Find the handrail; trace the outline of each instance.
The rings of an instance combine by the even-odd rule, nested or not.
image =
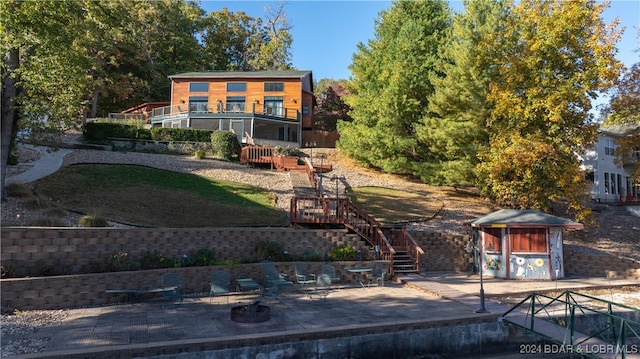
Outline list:
[[[626,358],[627,338],[633,338],[634,343],[640,342],[640,323],[623,317],[613,312],[614,307],[640,314],[640,309],[613,302],[587,295],[570,291],[566,291],[554,298],[543,294],[532,293],[502,315],[500,320],[546,338],[561,345],[568,350],[579,353],[593,343],[605,343],[606,347],[615,350],[615,357]],[[585,320],[592,328],[576,328],[576,311],[582,314],[594,314],[606,317],[606,326],[598,325],[591,320]],[[555,324],[558,329],[564,328],[564,334],[555,337],[541,332],[535,325],[536,319]],[[577,303],[579,297],[605,304],[607,311],[602,310]],[[517,316],[526,304],[524,320],[511,320],[507,317],[510,313]],[[558,309],[564,311],[563,315],[553,316]],[[583,329],[588,329],[590,333],[581,333]],[[595,307],[602,305],[591,305]],[[600,352],[594,354],[605,354]]]
[[[158,120],[162,118],[192,113],[203,114],[244,114],[259,115],[276,119],[300,120],[300,111],[296,108],[271,108],[255,103],[251,103],[249,107],[242,103],[243,106],[231,107],[229,103],[226,109],[222,102],[215,103],[203,102],[188,103],[154,108],[151,112],[151,119]]]
[[[402,247],[406,248],[408,254],[414,263],[416,271],[420,271],[420,256],[425,254],[425,252],[418,244],[415,240],[403,226],[402,231],[401,243]]]
[[[290,211],[290,221],[293,223],[314,223],[337,224],[345,225],[360,235],[372,245],[380,248],[381,257],[391,262],[390,271],[393,276],[393,257],[396,252],[387,238],[381,230],[381,226],[374,218],[363,211],[354,204],[347,198],[313,197],[293,197],[291,200]]]

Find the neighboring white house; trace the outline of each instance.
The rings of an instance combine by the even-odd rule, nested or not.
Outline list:
[[[637,201],[639,197],[640,186],[633,176],[633,172],[640,161],[640,152],[636,151],[623,157],[623,164],[617,164],[616,139],[621,137],[630,129],[637,128],[640,124],[628,125],[602,126],[598,131],[598,139],[594,147],[581,156],[583,162],[582,167],[587,175],[587,179],[590,183],[590,191],[592,199],[598,202],[605,203],[631,201]]]

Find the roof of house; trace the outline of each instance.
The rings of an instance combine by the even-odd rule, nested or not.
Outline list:
[[[555,216],[538,211],[532,210],[503,209],[473,220],[470,224],[473,227],[518,227],[522,228],[531,227],[561,227],[568,228],[583,229],[584,225],[567,219]]]
[[[177,78],[302,78],[312,73],[310,71],[285,70],[281,71],[268,71],[218,71],[196,72],[192,72],[172,75],[168,76],[170,79]]]
[[[602,126],[598,132],[601,133],[613,136],[622,136],[632,131],[640,129],[640,122],[632,123],[628,123],[608,126]]]

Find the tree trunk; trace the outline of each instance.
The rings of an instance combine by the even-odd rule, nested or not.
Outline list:
[[[11,77],[15,72],[19,65],[19,52],[17,48],[11,48],[5,55],[4,60],[6,69],[3,73],[3,86],[1,110],[0,146],[1,159],[0,168],[0,201],[4,201],[5,197],[4,190],[6,177],[6,173],[11,145],[13,138],[13,130],[14,120],[16,119],[15,102],[17,92],[16,89],[16,79]]]
[[[92,103],[90,115],[90,118],[96,118],[97,110],[98,105],[99,95],[98,91],[94,91],[92,98]]]

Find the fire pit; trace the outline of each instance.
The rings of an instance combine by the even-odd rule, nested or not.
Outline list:
[[[259,323],[264,322],[270,319],[270,307],[265,305],[260,305],[260,300],[248,305],[235,306],[231,308],[230,319],[235,322],[244,323]]]

